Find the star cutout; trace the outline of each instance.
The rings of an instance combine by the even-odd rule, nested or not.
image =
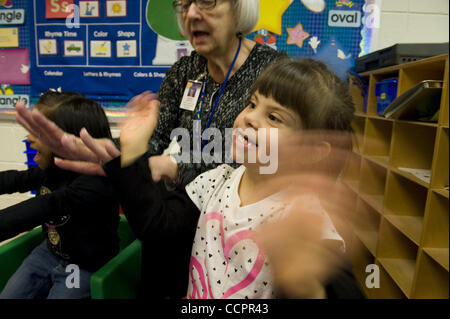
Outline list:
[[[127,43],[126,42],[123,46],[124,51],[129,51],[130,49],[130,45]]]
[[[286,28],[289,35],[287,40],[287,44],[295,44],[300,48],[302,48],[304,40],[308,38],[310,35],[309,33],[303,30],[303,26],[300,22],[296,27],[290,28]]]
[[[276,34],[281,35],[282,31],[282,17],[284,13],[292,3],[295,0],[260,0],[260,17],[258,22],[256,26],[253,31],[264,29],[271,32]]]

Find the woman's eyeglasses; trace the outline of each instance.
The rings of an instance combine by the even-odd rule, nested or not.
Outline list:
[[[216,5],[216,0],[179,0],[173,2],[173,6],[177,13],[186,13],[189,9],[192,3],[195,2],[196,6],[201,10],[206,10],[214,8]]]

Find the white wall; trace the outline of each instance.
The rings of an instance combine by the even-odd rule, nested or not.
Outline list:
[[[374,31],[374,36],[371,49],[373,51],[391,46],[397,43],[436,43],[449,41],[449,0],[381,0],[381,9],[380,28]]]
[[[16,170],[23,170],[28,167],[24,164],[26,162],[25,145],[22,141],[27,135],[27,131],[13,121],[0,121],[0,171],[15,169]],[[19,194],[18,193],[11,195],[0,195],[0,210],[30,197],[30,193],[24,194]]]

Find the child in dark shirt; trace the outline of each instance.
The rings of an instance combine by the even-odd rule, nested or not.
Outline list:
[[[107,178],[86,176],[59,169],[53,162],[53,153],[40,141],[39,137],[29,134],[28,140],[37,153],[34,159],[38,166],[24,171],[5,171],[0,173],[0,194],[22,192],[37,189],[37,196],[7,208],[0,210],[0,241],[7,239],[41,224],[46,239],[32,251],[8,282],[0,295],[0,299],[45,298],[88,298],[90,294],[90,276],[116,254],[119,250],[119,239],[117,234],[119,203]],[[36,108],[47,117],[72,134],[77,135],[83,127],[87,128],[92,134],[99,138],[111,138],[108,121],[102,108],[96,103],[79,94],[66,92],[62,93],[48,91],[41,96]],[[70,285],[66,285],[67,277],[72,274],[79,275]]]

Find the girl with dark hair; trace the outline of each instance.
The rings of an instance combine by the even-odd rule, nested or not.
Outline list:
[[[0,295],[0,299],[85,298],[90,297],[90,276],[119,252],[119,239],[117,233],[119,221],[119,203],[107,178],[86,176],[63,170],[55,166],[53,162],[54,155],[40,140],[38,136],[30,134],[28,140],[37,153],[34,160],[39,165],[24,171],[5,171],[0,173],[0,194],[29,191],[37,188],[37,196],[7,208],[0,210],[0,241],[10,238],[41,224],[46,239],[32,251],[8,282]],[[75,93],[46,92],[41,97],[36,107],[43,114],[65,130],[77,136],[83,127],[98,138],[111,138],[108,121],[102,108],[95,102]],[[68,265],[76,265],[79,270],[79,280],[74,283],[75,287],[66,284],[67,278],[73,271],[66,272]]]
[[[37,104],[37,107],[41,110],[48,107],[55,107],[65,100],[66,100],[72,97],[83,97],[85,96],[81,94],[76,92],[70,92],[68,91],[62,92],[51,90],[49,90],[41,94]]]

